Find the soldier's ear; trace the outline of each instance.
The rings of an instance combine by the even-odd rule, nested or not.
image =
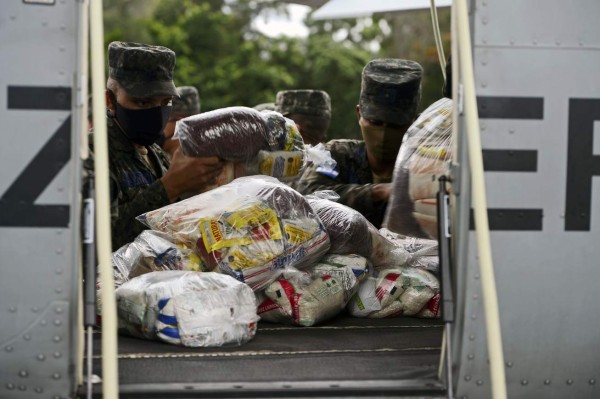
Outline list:
[[[105,91],[105,99],[108,113],[110,116],[114,116],[116,105],[115,103],[116,101],[115,97],[111,90],[107,89]]]
[[[356,106],[356,110],[357,120],[360,120],[361,116],[360,109],[360,105],[357,104]]]

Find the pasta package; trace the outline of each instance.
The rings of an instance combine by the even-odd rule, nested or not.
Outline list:
[[[449,174],[453,143],[452,130],[452,117],[453,103],[451,99],[445,98],[439,100],[426,109],[412,125],[407,132],[402,143],[394,168],[390,198],[384,219],[383,227],[400,234],[421,238],[437,238],[437,203],[436,196],[439,189],[439,177]],[[447,189],[452,190],[449,184]]]
[[[138,219],[154,230],[161,231],[186,247],[191,248],[206,266],[206,270],[216,270],[230,275],[258,290],[264,287],[275,279],[280,271],[287,268],[306,268],[315,264],[329,249],[330,242],[324,226],[302,195],[274,178],[265,176],[241,177],[228,184],[180,202],[140,215]]]

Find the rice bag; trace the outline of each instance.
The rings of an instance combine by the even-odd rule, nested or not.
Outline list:
[[[218,270],[248,284],[255,290],[261,289],[274,280],[281,269],[294,267],[305,268],[314,264],[330,247],[329,238],[322,223],[302,195],[274,178],[265,176],[241,177],[226,185],[177,203],[141,215],[137,218],[151,228],[165,233],[181,244],[193,250],[210,270]]]
[[[118,319],[121,325],[130,334],[138,337],[168,342],[174,344],[191,347],[209,347],[227,345],[241,345],[254,337],[258,318],[256,311],[256,299],[252,289],[229,276],[216,273],[207,273],[176,271],[164,271],[145,274],[132,279],[120,286],[116,291]]]
[[[439,100],[426,109],[412,125],[406,133],[395,164],[392,182],[393,186],[382,226],[392,231],[408,236],[423,238],[437,238],[437,224],[436,197],[439,187],[438,177],[449,174],[449,168],[452,155],[453,140],[452,133],[452,117],[453,103],[451,99],[445,98]],[[448,189],[452,190],[451,185],[447,185]]]
[[[385,228],[381,228],[379,231],[387,240],[391,241],[394,245],[405,249],[409,256],[406,265],[412,267],[420,268],[433,273],[436,275],[439,273],[439,266],[438,243],[436,240],[404,236],[393,232]]]
[[[356,317],[378,318],[403,316],[434,317],[439,316],[439,281],[430,273],[421,269],[409,267],[401,267],[382,270],[374,277],[370,277],[359,285],[358,292],[350,300],[347,307],[350,314]]]

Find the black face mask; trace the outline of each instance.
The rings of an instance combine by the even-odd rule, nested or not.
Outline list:
[[[115,101],[114,101],[116,108],[115,118],[123,133],[133,142],[142,146],[148,146],[158,141],[162,138],[164,139],[163,130],[167,123],[170,117],[172,106],[162,106],[137,110],[124,108]]]

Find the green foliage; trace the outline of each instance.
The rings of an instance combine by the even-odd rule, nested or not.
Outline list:
[[[434,41],[423,43],[418,36],[400,54],[397,49],[398,41],[390,32],[389,25],[419,22],[431,31],[431,22],[421,17],[398,22],[388,15],[371,18],[314,22],[309,17],[306,22],[311,34],[306,38],[294,38],[286,37],[270,38],[252,28],[252,21],[264,10],[282,15],[286,12],[284,3],[250,0],[105,0],[105,43],[115,40],[135,41],[166,46],[174,50],[177,55],[175,85],[193,85],[199,89],[203,112],[224,107],[242,105],[251,107],[257,104],[274,101],[277,91],[288,89],[318,89],[327,91],[331,95],[333,112],[329,136],[333,138],[360,138],[355,110],[359,95],[362,68],[370,59],[382,57],[410,58],[419,61],[426,70],[422,104],[427,105],[440,97],[442,82]],[[440,22],[446,20],[440,15]]]

